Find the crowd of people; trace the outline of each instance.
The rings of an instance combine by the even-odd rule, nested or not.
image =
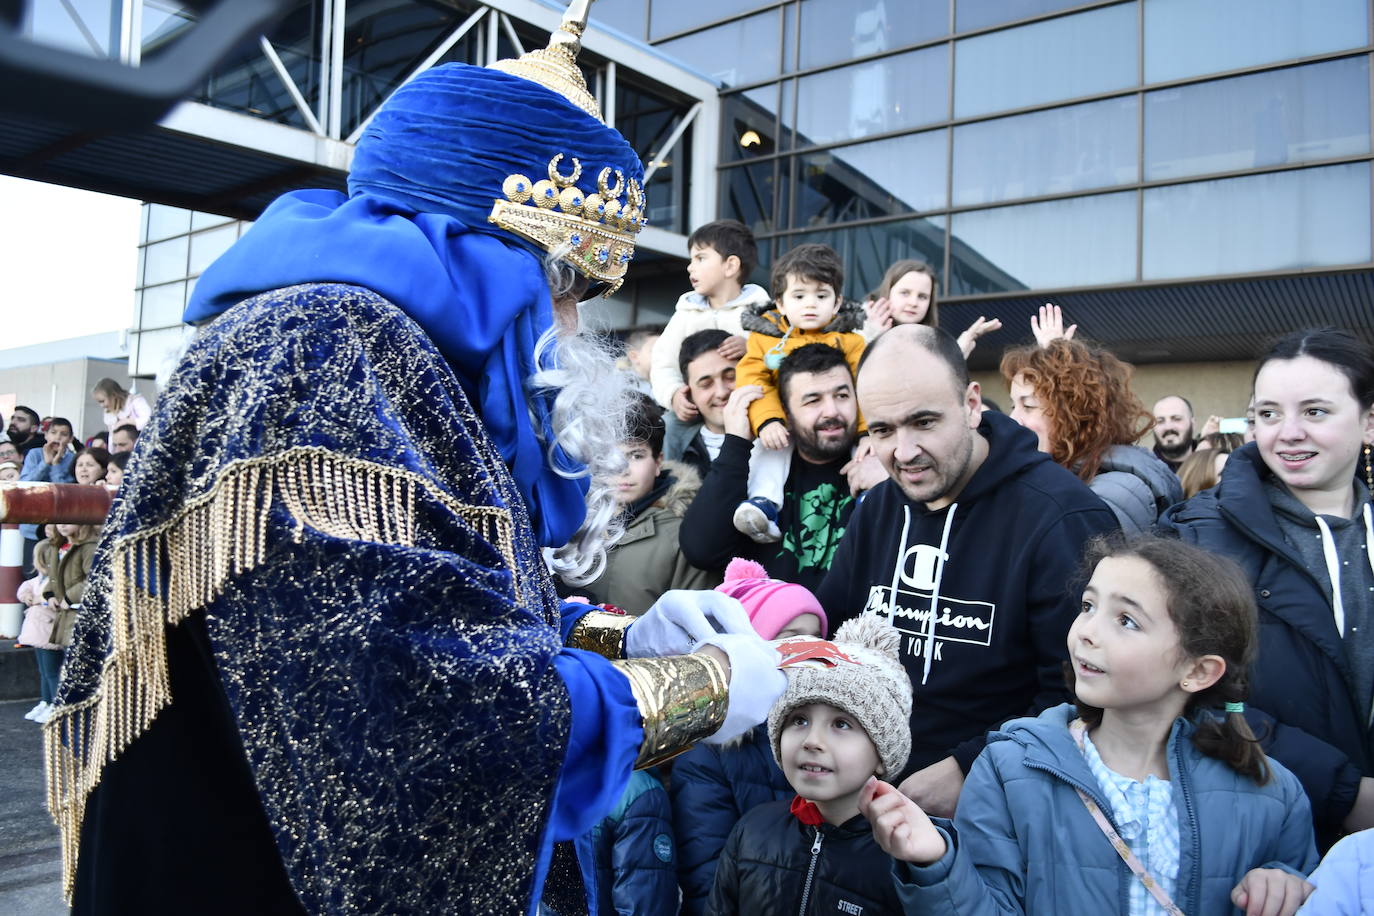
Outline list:
[[[1369,530],[1374,430],[1374,353],[1346,333],[1328,329],[1289,334],[1261,359],[1243,432],[1221,432],[1215,415],[1199,428],[1188,400],[1169,395],[1148,410],[1131,389],[1133,367],[1081,335],[1049,304],[1030,323],[1031,343],[1004,351],[999,369],[1011,392],[1007,417],[987,405],[964,365],[978,333],[956,340],[937,331],[931,268],[914,260],[895,263],[865,308],[843,302],[840,260],[825,245],[799,245],[773,265],[770,296],[741,282],[756,261],[747,228],[724,220],[700,228],[689,238],[691,287],[667,325],[628,332],[623,367],[641,391],[621,446],[628,467],[614,482],[634,546],[613,547],[600,577],[562,584],[564,594],[641,613],[666,591],[709,583],[740,598],[762,637],[777,639],[781,623],[805,615],[800,632],[832,637],[846,657],[866,659],[864,688],[842,695],[818,684],[797,701],[798,675],[765,724],[725,748],[701,746],[630,787],[623,807],[595,832],[603,912],[805,912],[807,897],[817,912],[1088,912],[1091,900],[1122,898],[1122,913],[1171,912],[1147,884],[1192,912],[1294,912],[1311,891],[1317,853],[1352,832],[1336,861],[1374,824],[1370,807],[1374,642],[1359,635],[1374,607],[1374,533]],[[1126,851],[1120,859],[1087,816],[1084,800],[1106,814]],[[661,847],[624,830],[627,810],[657,826]],[[880,718],[853,698],[892,692],[892,707]],[[849,759],[847,732],[867,735],[870,753]],[[1342,913],[1337,892],[1304,911]],[[794,720],[805,750],[778,743]],[[737,566],[751,567],[750,593],[740,594]],[[855,637],[846,620],[886,625]],[[1064,899],[1066,874],[1079,886],[1101,884]]]
[[[103,411],[104,429],[83,441],[75,436],[72,422],[64,417],[41,417],[32,409],[21,404],[12,411],[5,433],[0,434],[0,479],[119,487],[139,433],[151,415],[151,407],[144,396],[128,391],[114,379],[104,378],[95,385],[91,396]],[[26,608],[17,644],[34,647],[39,675],[39,701],[24,717],[41,725],[51,717],[65,650],[71,643],[77,610],[80,606],[100,530],[100,525],[52,524],[22,524],[24,578],[16,597]]]
[[[898,261],[864,305],[847,302],[842,261],[827,245],[803,244],[773,261],[768,290],[749,283],[758,259],[750,230],[729,220],[698,227],[688,240],[690,286],[665,327],[626,334],[623,371],[578,317],[578,302],[622,283],[646,207],[639,158],[600,116],[576,63],[586,8],[538,51],[486,68],[443,64],[403,84],[368,124],[357,144],[347,191],[290,191],[199,279],[184,319],[201,327],[144,426],[103,534],[57,526],[34,554],[46,569],[47,651],[65,653],[47,726],[51,807],[63,831],[64,879],[76,913],[138,912],[883,913],[1353,913],[1369,893],[1374,814],[1374,520],[1374,353],[1335,329],[1296,330],[1259,359],[1245,445],[1215,424],[1199,442],[1188,402],[1167,397],[1148,412],[1131,391],[1131,368],[1046,307],[1029,328],[1036,343],[1001,355],[1012,413],[990,407],[965,360],[998,319],[981,317],[956,338],[939,326],[933,269]],[[26,479],[95,481],[101,457],[77,458],[70,423],[15,411]],[[112,421],[140,423],[125,394],[97,391]],[[1178,476],[1191,460],[1220,480]]]

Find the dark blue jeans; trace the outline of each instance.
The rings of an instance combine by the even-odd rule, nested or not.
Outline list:
[[[54,700],[59,684],[61,669],[65,655],[65,650],[56,650],[36,648],[35,652],[40,681],[40,700],[51,704]]]

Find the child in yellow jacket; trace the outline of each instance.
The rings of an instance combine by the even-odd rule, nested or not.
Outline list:
[[[781,539],[776,520],[790,466],[792,451],[782,393],[777,386],[778,370],[787,355],[804,346],[820,343],[841,350],[853,374],[865,347],[862,310],[853,304],[842,304],[843,266],[835,251],[823,244],[803,244],[787,252],[773,266],[771,276],[773,303],[747,311],[740,323],[749,333],[745,354],[736,368],[736,386],[759,385],[764,394],[749,406],[750,423],[757,440],[750,462],[749,498],[738,506],[734,515],[734,526],[757,542],[772,543]]]

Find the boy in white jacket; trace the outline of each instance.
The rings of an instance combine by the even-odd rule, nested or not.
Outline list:
[[[654,398],[668,411],[665,456],[672,460],[678,459],[700,423],[699,411],[692,402],[679,367],[679,352],[683,339],[698,331],[717,328],[733,335],[719,347],[721,357],[735,362],[745,354],[745,333],[741,326],[741,316],[748,307],[770,301],[769,293],[758,285],[743,283],[757,265],[757,249],[751,230],[736,220],[718,220],[699,227],[689,236],[689,276],[693,290],[681,296],[673,314],[653,350],[650,378]]]

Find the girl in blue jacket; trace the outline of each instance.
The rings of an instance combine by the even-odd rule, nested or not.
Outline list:
[[[1145,538],[1131,541],[1094,541],[1087,561],[1093,573],[1068,638],[1068,679],[1077,699],[1030,719],[1015,720],[993,735],[968,775],[954,821],[932,820],[913,802],[889,786],[871,781],[860,804],[881,847],[894,857],[897,888],[908,913],[1002,914],[1021,913],[1221,914],[1235,912],[1293,915],[1312,888],[1303,878],[1317,863],[1308,801],[1294,776],[1261,752],[1242,712],[1256,636],[1256,609],[1244,576],[1231,562],[1170,539]]]

